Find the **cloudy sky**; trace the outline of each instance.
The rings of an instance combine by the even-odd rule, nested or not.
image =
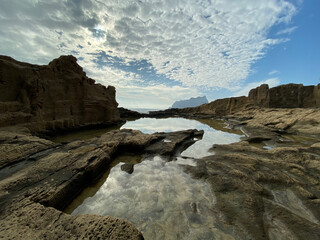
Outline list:
[[[11,56],[18,60],[38,64],[47,64],[54,58],[71,54],[77,57],[79,63],[85,70],[88,76],[105,85],[114,85],[117,89],[117,100],[121,106],[129,108],[166,108],[171,106],[173,101],[206,95],[209,101],[219,98],[242,95],[246,95],[250,89],[264,83],[274,86],[287,83],[318,84],[320,76],[320,29],[318,25],[320,21],[320,0],[314,0],[95,0],[0,0],[0,54]]]

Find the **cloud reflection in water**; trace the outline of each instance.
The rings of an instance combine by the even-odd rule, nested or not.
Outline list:
[[[189,129],[193,129],[204,130],[204,134],[202,140],[197,141],[197,142],[184,151],[181,155],[185,157],[196,158],[201,158],[207,156],[214,154],[209,151],[213,144],[228,144],[239,141],[241,135],[232,133],[230,133],[230,128],[224,132],[222,127],[218,130],[215,129],[206,124],[204,124],[196,120],[193,120],[181,118],[172,118],[160,119],[146,118],[142,118],[135,121],[131,121],[122,126],[121,130],[125,128],[139,130],[144,133],[167,132],[177,131]],[[218,122],[217,120],[211,120],[213,123],[214,121]]]
[[[112,168],[106,181],[94,196],[88,198],[77,208],[72,213],[73,215],[84,214],[97,214],[123,218],[133,223],[143,234],[146,239],[235,239],[230,235],[224,232],[216,226],[216,215],[214,211],[215,197],[211,190],[210,185],[203,181],[194,179],[181,168],[180,164],[187,164],[196,167],[196,162],[193,158],[198,158],[212,154],[207,151],[214,143],[229,143],[239,141],[240,135],[214,129],[208,125],[197,121],[180,118],[156,119],[145,118],[126,123],[122,128],[129,128],[139,130],[145,133],[166,132],[190,129],[197,129],[205,131],[203,139],[198,141],[183,152],[181,157],[177,157],[176,161],[168,162],[158,156],[146,159],[135,166],[132,175],[120,170],[121,163]]]

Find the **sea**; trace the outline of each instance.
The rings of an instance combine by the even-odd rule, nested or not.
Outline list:
[[[129,108],[130,110],[135,111],[140,113],[144,113],[146,114],[150,112],[150,111],[154,111],[165,110],[163,109],[148,108]]]

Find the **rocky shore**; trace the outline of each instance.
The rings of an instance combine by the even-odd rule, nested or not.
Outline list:
[[[74,197],[90,183],[106,171],[116,155],[130,153],[154,155],[158,155],[170,158],[184,145],[192,144],[194,137],[201,137],[203,132],[195,130],[190,130],[172,133],[158,133],[150,135],[143,134],[139,131],[127,130],[116,130],[86,141],[74,141],[67,144],[58,144],[30,135],[17,134],[3,131],[0,132],[1,169],[0,194],[0,223],[1,227],[0,238],[5,239],[128,239],[143,239],[141,233],[130,223],[117,218],[87,215],[74,217],[60,211],[70,203]],[[12,165],[13,161],[17,164]]]
[[[128,153],[147,155],[161,155],[169,161],[203,135],[203,131],[187,130],[179,132],[146,134],[132,130],[115,130],[88,140],[78,140],[59,144],[37,136],[54,132],[99,124],[114,124],[124,119],[146,117],[168,117],[179,116],[204,120],[212,118],[224,119],[229,128],[241,129],[246,136],[239,143],[211,146],[212,156],[196,159],[197,166],[182,165],[184,170],[194,178],[209,183],[216,199],[212,217],[218,229],[229,239],[320,239],[320,86],[306,86],[291,84],[273,88],[263,85],[251,91],[248,97],[222,99],[194,108],[180,109],[152,112],[148,115],[117,108],[115,97],[115,89],[97,84],[85,74],[73,56],[64,56],[54,60],[46,66],[39,66],[18,62],[8,57],[0,56],[0,86],[3,93],[0,97],[0,239],[143,239],[142,235],[130,222],[110,216],[86,215],[72,216],[61,211],[89,184],[99,178],[109,167],[116,156]],[[311,142],[302,146],[283,145],[286,134],[297,134],[301,137],[313,138]],[[192,206],[194,219],[201,219],[200,207],[195,202]],[[130,174],[134,171],[132,166],[124,165],[122,170]],[[272,147],[262,148],[266,142],[272,143]]]

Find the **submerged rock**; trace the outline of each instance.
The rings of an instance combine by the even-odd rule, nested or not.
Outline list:
[[[134,170],[134,164],[126,163],[122,165],[121,166],[121,170],[127,172],[128,174],[132,174]]]

